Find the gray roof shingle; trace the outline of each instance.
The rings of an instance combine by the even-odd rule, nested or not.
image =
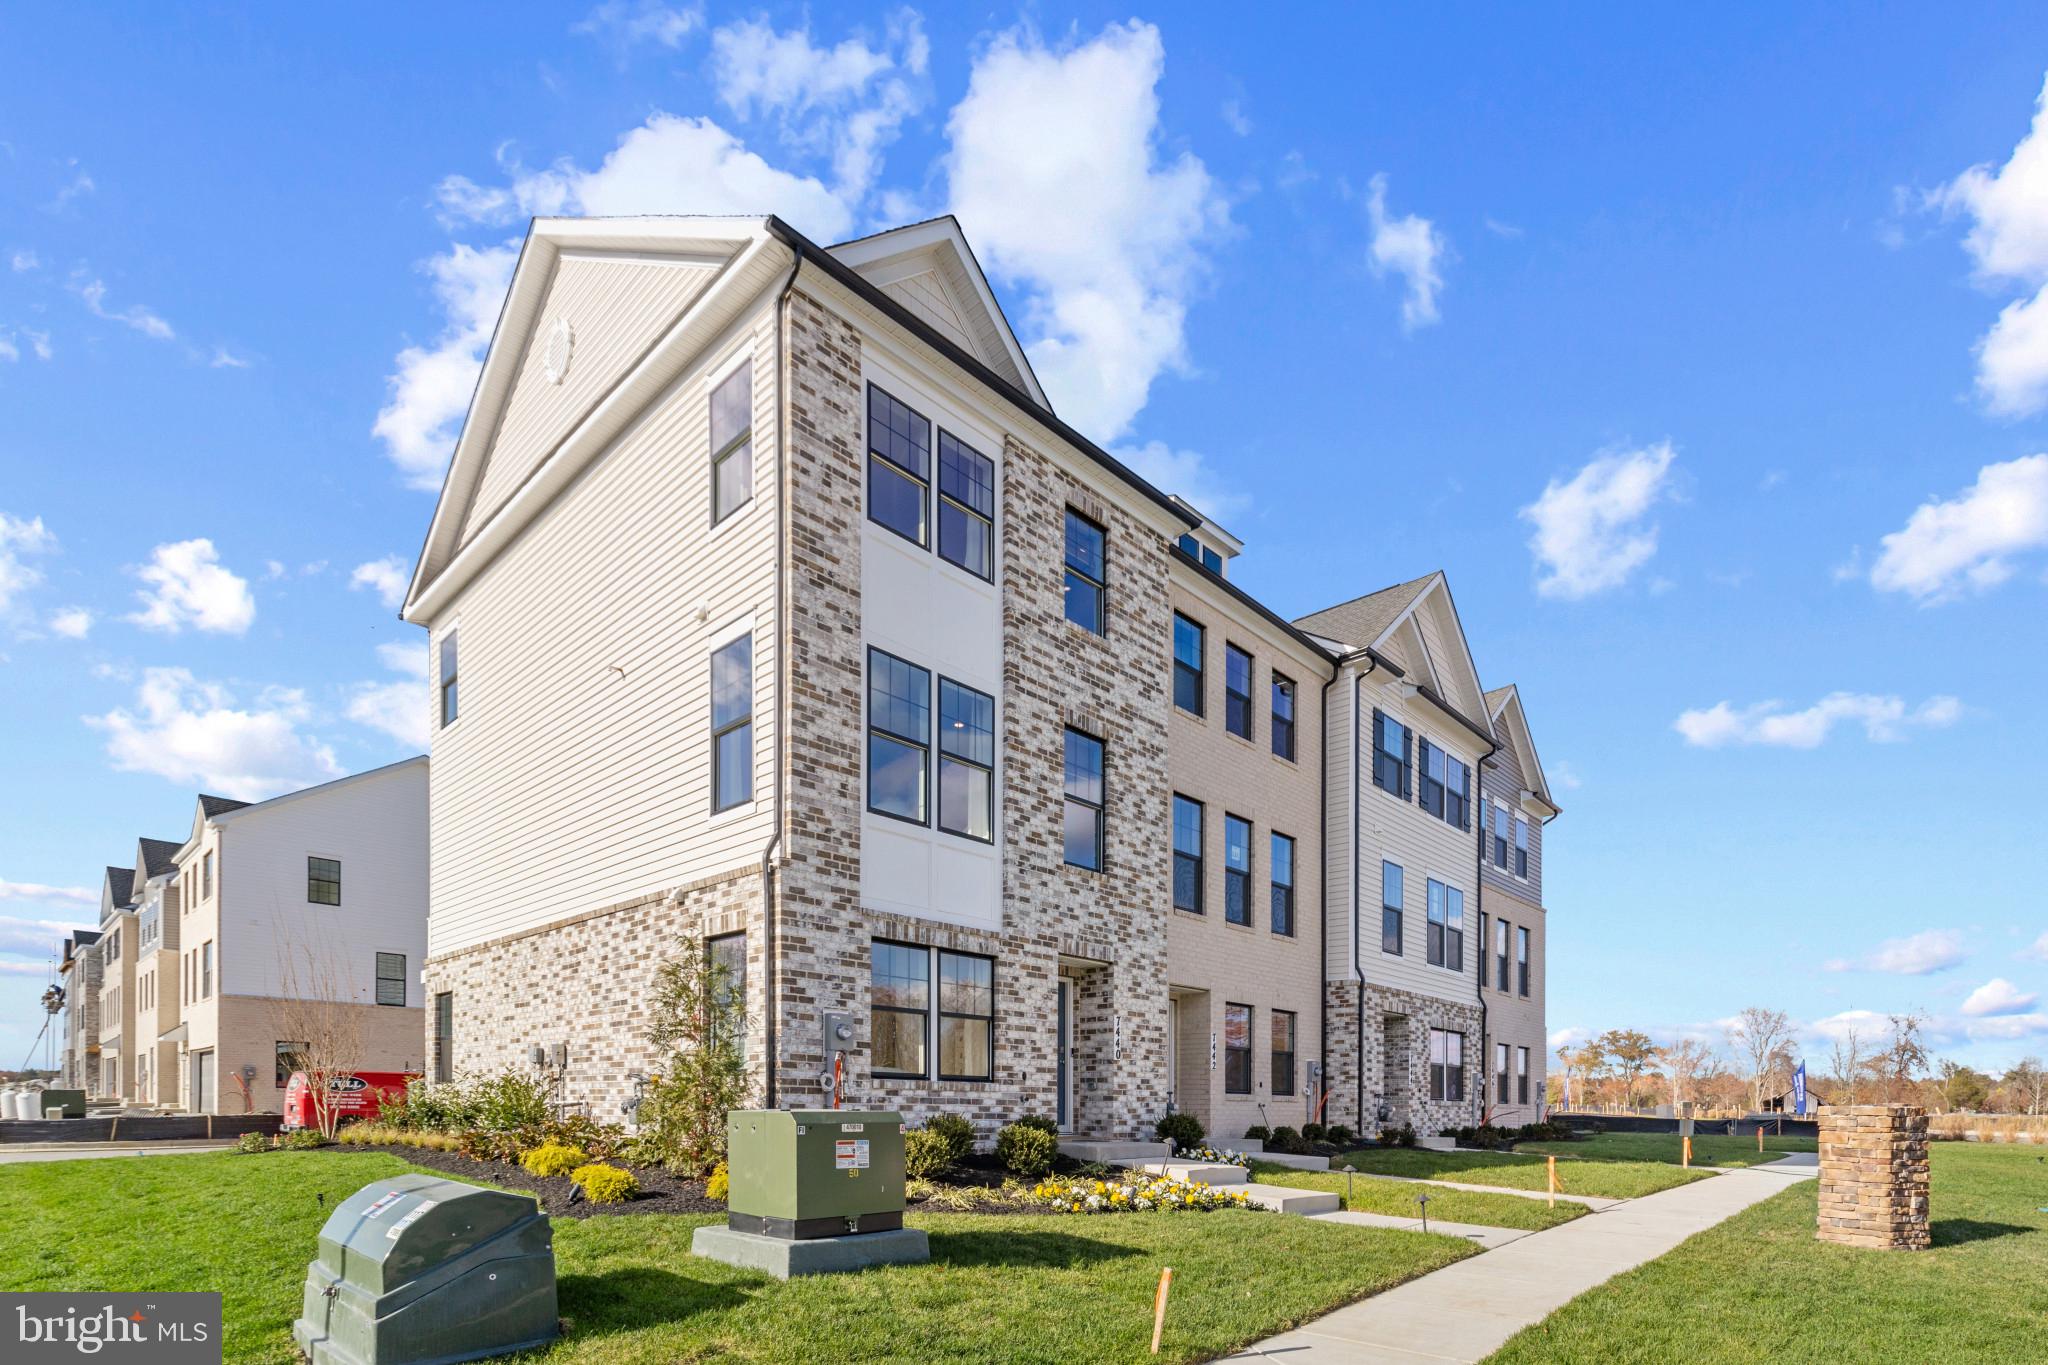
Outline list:
[[[1297,619],[1295,624],[1305,631],[1354,646],[1372,645],[1415,600],[1422,590],[1437,575],[1432,573],[1336,605]]]

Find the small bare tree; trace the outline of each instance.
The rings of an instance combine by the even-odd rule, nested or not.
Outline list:
[[[1881,1087],[1886,1103],[1909,1101],[1916,1088],[1917,1079],[1928,1070],[1929,1057],[1921,1034],[1925,1020],[1916,1013],[1889,1016],[1890,1040],[1886,1048],[1871,1057],[1869,1067]]]
[[[341,1115],[338,1103],[342,1091],[362,1065],[361,994],[355,989],[345,954],[312,942],[285,942],[279,948],[279,996],[272,1000],[270,1013],[275,1038],[290,1043],[292,1068],[305,1075],[311,1091],[315,1124],[323,1137],[333,1138]]]
[[[1728,1027],[1727,1034],[1730,1046],[1749,1063],[1752,1112],[1761,1111],[1765,1081],[1783,1060],[1790,1033],[1789,1019],[1784,1012],[1753,1006],[1744,1009]]]
[[[2048,1100],[2048,1068],[2044,1068],[2040,1058],[2029,1055],[2019,1060],[2005,1075],[2005,1084],[2012,1090],[2016,1105],[2023,1106],[2029,1115],[2039,1115],[2042,1111],[2044,1100]]]
[[[1711,1068],[1715,1060],[1714,1050],[1701,1040],[1685,1038],[1660,1050],[1659,1055],[1665,1067],[1672,1103],[1675,1109],[1684,1104],[1691,1098],[1696,1078]]]
[[[1852,1105],[1857,1104],[1858,1077],[1864,1065],[1861,1036],[1856,1029],[1843,1029],[1833,1041],[1831,1053],[1832,1073],[1843,1094],[1843,1104]]]

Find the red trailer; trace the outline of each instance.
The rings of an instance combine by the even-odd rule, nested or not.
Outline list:
[[[387,1099],[403,1096],[410,1081],[419,1078],[419,1073],[362,1071],[329,1077],[330,1106],[342,1122],[365,1120],[377,1117]],[[312,1085],[305,1072],[294,1072],[287,1085],[283,1102],[284,1130],[319,1127]]]

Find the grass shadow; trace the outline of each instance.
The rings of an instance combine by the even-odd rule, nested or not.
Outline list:
[[[930,1231],[929,1236],[932,1262],[954,1267],[1006,1266],[1011,1267],[1072,1268],[1141,1255],[1137,1249],[1067,1233],[1038,1230],[1027,1231],[996,1228],[986,1231]]]
[[[1933,1220],[1930,1227],[1932,1244],[1937,1247],[1951,1246],[2015,1235],[2042,1232],[2038,1227],[1970,1219],[1950,1218]]]
[[[569,1274],[558,1277],[559,1311],[576,1338],[594,1337],[681,1321],[703,1312],[731,1308],[746,1302],[750,1295],[742,1288],[697,1280],[669,1270],[645,1266],[625,1266],[599,1274]]]

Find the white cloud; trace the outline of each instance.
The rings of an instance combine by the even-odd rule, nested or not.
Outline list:
[[[56,548],[56,538],[44,525],[40,516],[23,521],[0,511],[0,616],[8,613],[14,606],[17,597],[41,581],[42,573],[25,562],[28,557],[49,553]]]
[[[1519,240],[1525,235],[1525,230],[1520,226],[1488,216],[1483,221],[1487,230],[1494,235],[1505,240]]]
[[[1157,440],[1112,450],[1113,455],[1155,486],[1182,497],[1205,515],[1224,523],[1249,506],[1249,497],[1228,485],[1198,452],[1174,449]]]
[[[12,270],[18,273],[32,271],[39,267],[40,261],[36,252],[31,249],[16,249],[11,253],[10,262]]]
[[[225,686],[196,679],[188,669],[146,668],[134,706],[86,718],[86,723],[107,733],[107,753],[116,770],[150,773],[185,787],[200,787],[244,800],[259,800],[340,776],[343,770],[329,747],[298,731],[312,714],[298,689],[265,688],[250,706],[240,706]]]
[[[106,308],[105,301],[107,287],[102,280],[94,278],[77,286],[77,291],[89,310],[96,316],[105,320],[118,322],[153,339],[168,340],[175,338],[175,331],[167,321],[147,307],[136,305],[117,311]]]
[[[1971,1041],[2008,1041],[2048,1034],[2048,1015],[2037,1011],[1973,1019],[1964,1022],[1963,1031]]]
[[[1228,226],[1228,206],[1201,160],[1186,151],[1174,156],[1160,148],[1158,85],[1164,68],[1163,43],[1155,26],[1135,22],[1111,25],[1087,42],[1050,46],[1026,28],[998,35],[974,62],[966,93],[948,117],[952,145],[945,161],[950,206],[993,275],[1025,290],[1024,325],[1033,366],[1061,415],[1104,443],[1124,436],[1162,371],[1186,369],[1185,312],[1205,266],[1203,246]]]
[[[88,609],[81,607],[60,608],[49,617],[48,626],[55,634],[72,639],[83,639],[87,637],[95,620],[94,614]]]
[[[1553,786],[1567,790],[1579,790],[1584,782],[1573,765],[1567,760],[1561,760],[1549,766],[1548,775]]]
[[[1709,708],[1684,711],[1673,726],[1694,747],[1717,748],[1733,744],[1812,749],[1823,743],[1837,724],[1861,724],[1868,739],[1879,742],[1899,741],[1908,727],[1945,728],[1960,718],[1962,705],[1952,696],[1934,696],[1911,710],[1898,696],[1834,692],[1801,711],[1786,711],[1782,701],[1770,700],[1737,709],[1725,700]]]
[[[17,882],[0,879],[0,901],[32,901],[41,902],[58,901],[86,905],[98,905],[100,898],[98,890],[85,887],[69,887],[37,883]]]
[[[232,353],[225,346],[215,345],[209,364],[212,368],[248,368],[251,362],[247,359]]]
[[[405,563],[395,554],[379,559],[361,564],[353,570],[350,581],[350,589],[368,588],[375,592],[381,602],[386,608],[396,610],[402,603],[409,583]]]
[[[2023,992],[2006,978],[1994,978],[1971,993],[1961,1007],[1962,1013],[1974,1017],[2014,1015],[2030,1011],[2040,998],[2035,994]]]
[[[678,49],[685,38],[702,26],[704,17],[701,5],[672,6],[644,0],[629,4],[622,0],[607,0],[571,28],[573,32],[602,39],[622,53],[648,43],[669,50]]]
[[[1890,1021],[1888,1016],[1869,1010],[1855,1009],[1841,1012],[1815,1021],[1799,1030],[1805,1035],[1831,1042],[1843,1040],[1851,1030],[1858,1034],[1863,1043],[1879,1046],[1890,1036]]]
[[[1221,117],[1228,128],[1239,137],[1249,136],[1253,130],[1253,124],[1244,112],[1240,101],[1233,98],[1223,102],[1220,111]]]
[[[454,243],[449,251],[424,263],[447,323],[433,346],[408,346],[397,355],[395,372],[387,379],[391,397],[372,427],[409,487],[436,491],[474,388],[483,352],[489,341],[518,252],[516,243],[481,249]]]
[[[2039,936],[2029,947],[2021,950],[2018,956],[2048,963],[2048,931]]]
[[[33,354],[39,359],[47,361],[53,356],[53,350],[48,332],[23,327],[0,329],[0,359],[11,363],[20,361],[22,357],[21,342],[26,341]]]
[[[349,719],[389,735],[412,749],[424,750],[429,747],[431,727],[431,700],[426,686],[429,660],[425,641],[414,644],[381,644],[377,651],[383,667],[406,676],[398,681],[357,683],[346,706]]]
[[[1952,499],[1923,502],[1901,530],[1882,537],[1882,549],[1870,572],[1870,582],[1880,590],[1906,592],[1925,604],[1946,601],[1970,589],[1981,591],[2003,582],[2014,572],[2011,556],[2048,547],[2048,454],[2037,454],[1980,468],[1976,482]]]
[[[62,209],[73,200],[96,192],[97,187],[95,182],[89,174],[81,170],[76,172],[68,183],[60,189],[47,207],[53,210]],[[75,160],[69,164],[76,166]]]
[[[47,977],[49,970],[46,964],[0,960],[0,976],[19,976],[43,979]]]
[[[1448,252],[1448,242],[1429,220],[1412,214],[1392,219],[1386,211],[1387,176],[1378,173],[1371,179],[1366,208],[1372,232],[1368,257],[1375,275],[1397,274],[1406,284],[1407,292],[1402,304],[1403,326],[1410,329],[1435,323],[1439,318],[1436,297],[1442,287],[1441,266]]]
[[[1548,1045],[1553,1054],[1561,1047],[1574,1046],[1592,1037],[1592,1030],[1579,1027],[1568,1027],[1551,1031],[1548,1035]]]
[[[206,632],[242,634],[255,617],[255,604],[247,581],[218,563],[218,553],[210,539],[198,538],[156,546],[150,563],[134,572],[149,586],[137,593],[143,608],[126,619],[145,628],[175,634],[187,625]]]
[[[64,937],[76,930],[93,927],[88,923],[0,916],[0,954],[46,957],[57,951]],[[97,902],[98,896],[94,895],[91,900]]]
[[[1637,449],[1612,451],[1597,456],[1566,482],[1550,481],[1535,502],[1520,509],[1519,515],[1535,527],[1529,544],[1541,569],[1536,588],[1544,596],[1576,600],[1619,586],[1654,555],[1658,540],[1658,527],[1646,519],[1654,505],[1669,496],[1675,451],[1668,441]]]
[[[1959,934],[1949,930],[1928,930],[1911,936],[1887,940],[1871,953],[1857,959],[1835,959],[1822,964],[1827,972],[1842,972],[1859,970],[1904,975],[1927,975],[1955,966],[1966,957]]]

